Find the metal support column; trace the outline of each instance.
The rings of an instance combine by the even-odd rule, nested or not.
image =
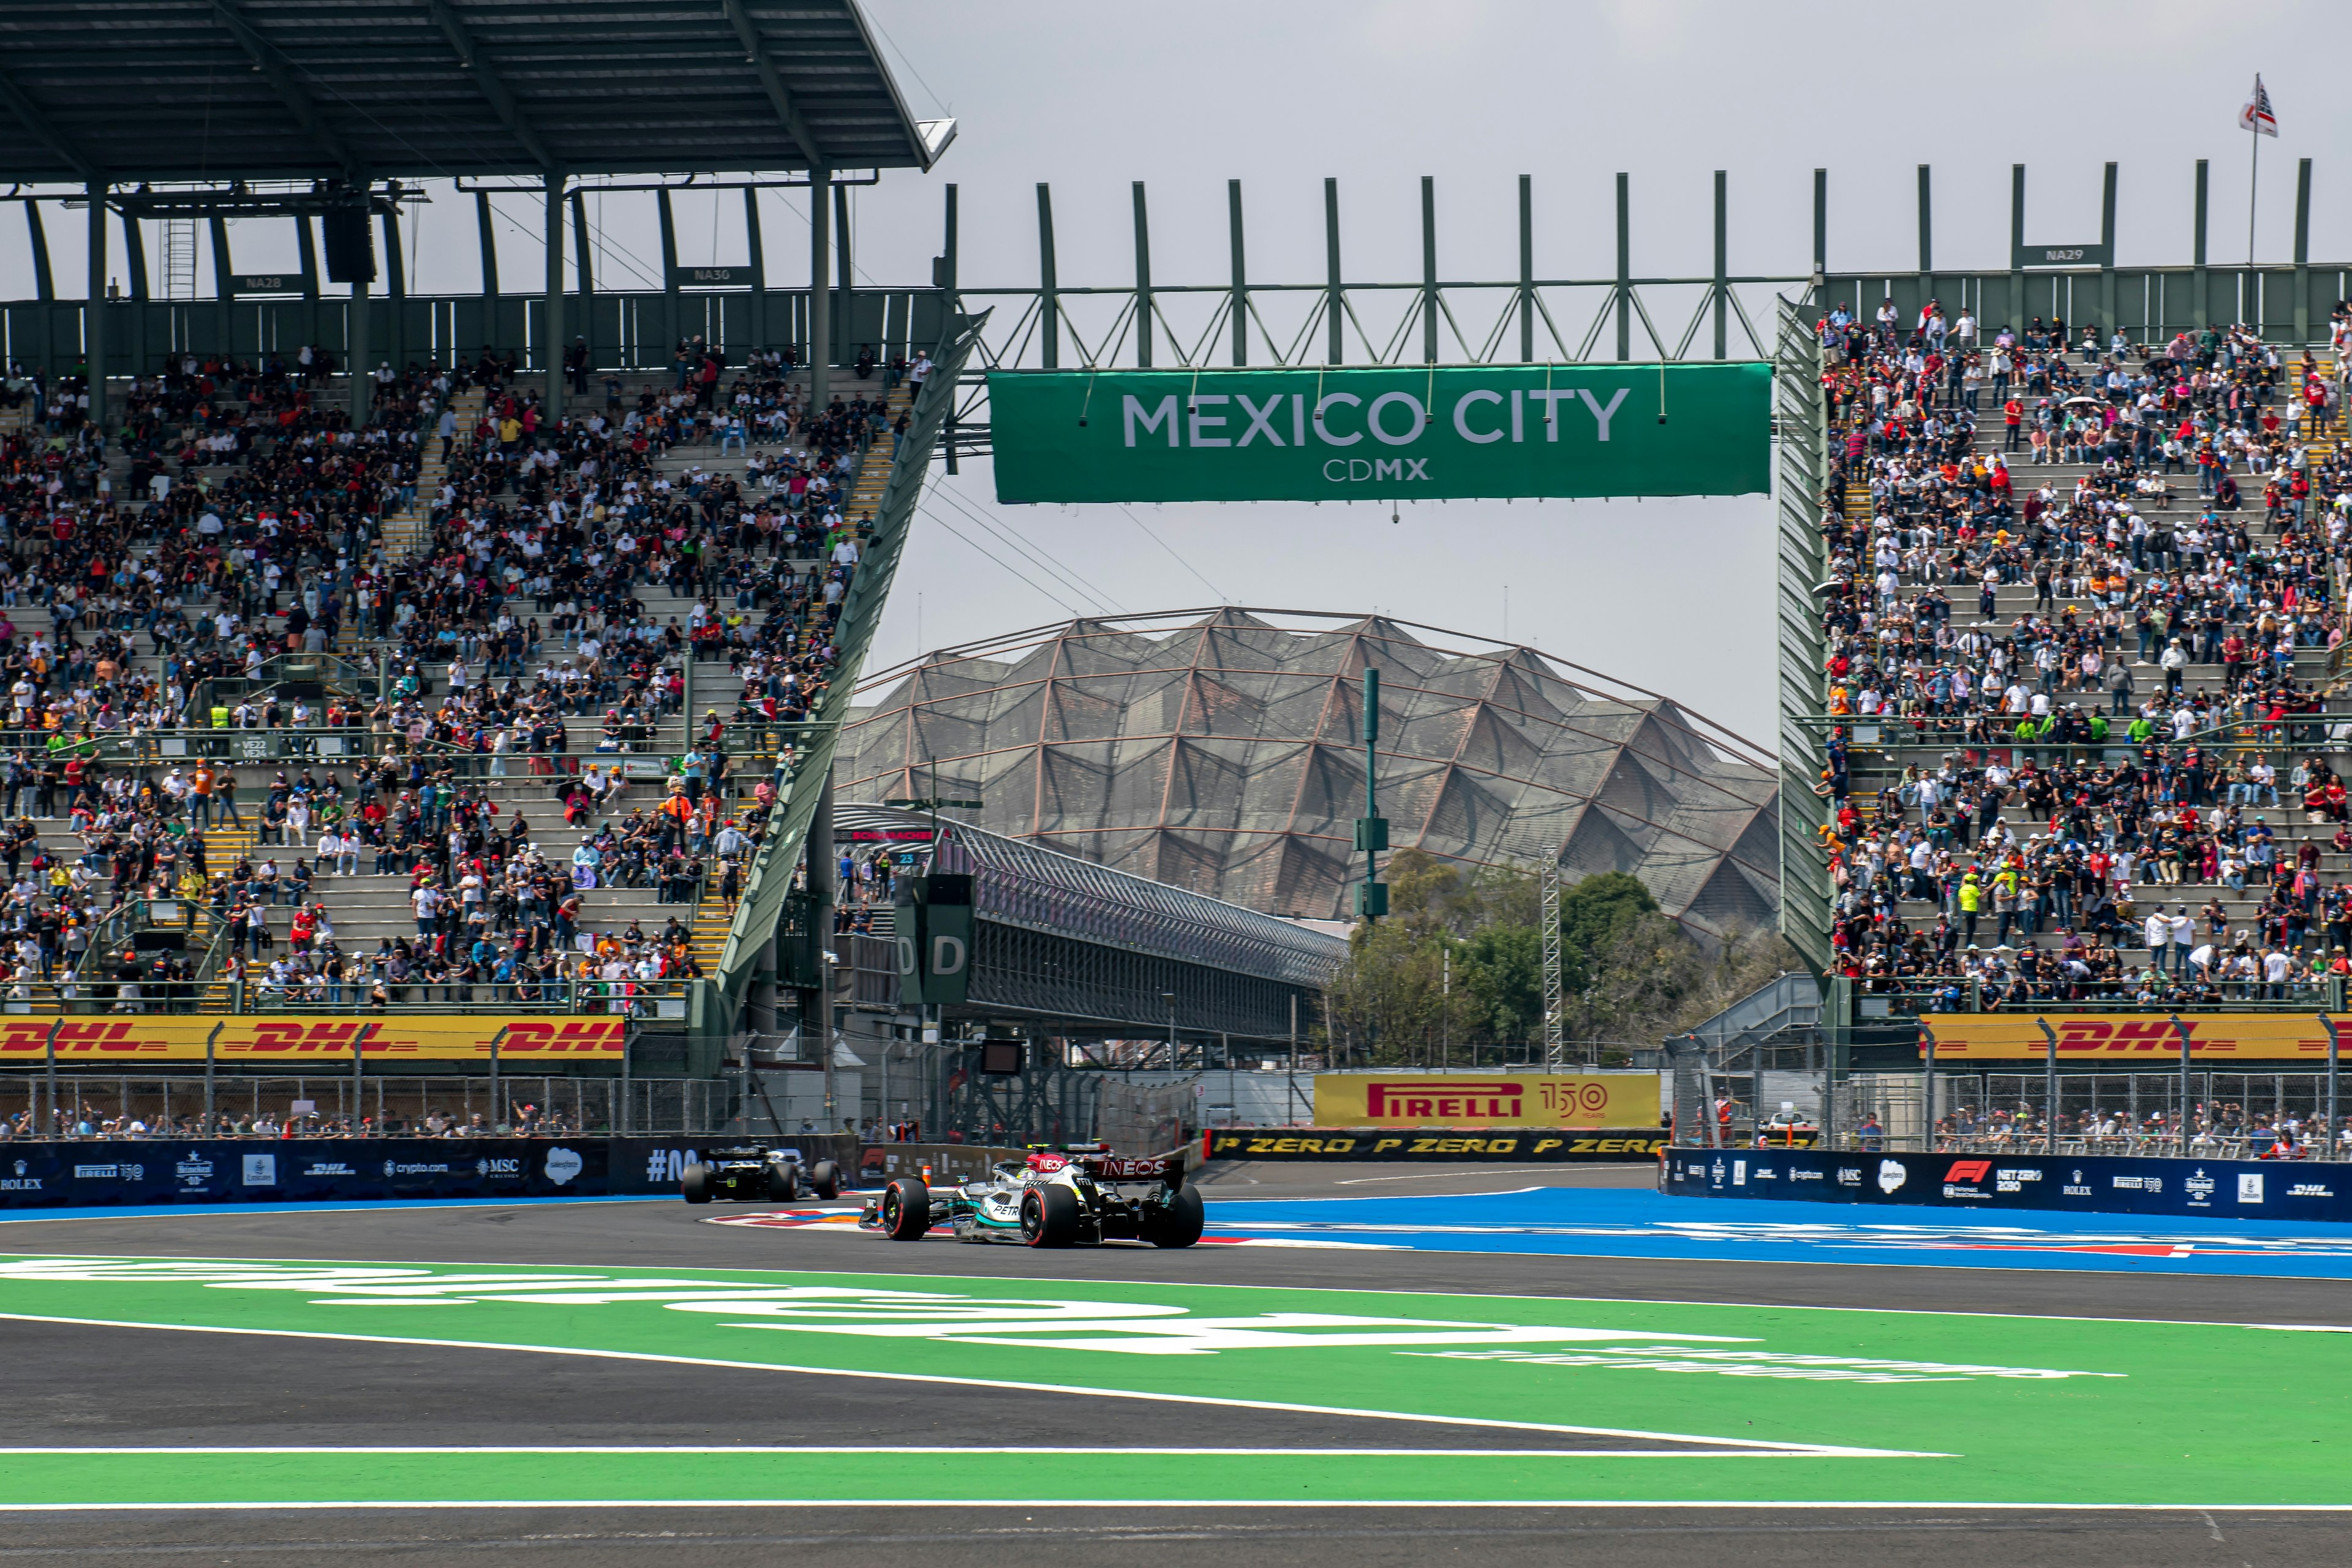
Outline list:
[[[225,219],[215,212],[209,217],[208,229],[217,312],[218,352],[226,354],[233,350],[234,276],[232,256]],[[37,258],[45,263],[46,252],[37,247]],[[31,204],[27,204],[28,212],[33,211]]]
[[[1933,282],[1931,167],[1923,163],[1917,166],[1916,211],[1921,299],[1922,305],[1936,293]]]
[[[363,426],[371,413],[373,379],[364,363],[370,353],[369,319],[371,312],[370,284],[363,279],[354,280],[351,286],[346,366],[350,384],[349,407],[352,427]]]
[[[2045,1037],[2045,1100],[2044,1113],[2047,1136],[2044,1152],[2053,1156],[2057,1153],[2057,1140],[2059,1133],[2058,1061],[2059,1042],[2055,1033],[2044,1018],[2037,1017],[2036,1022]]]
[[[2109,161],[2104,167],[2102,207],[2102,244],[2105,254],[2100,280],[2100,332],[2103,340],[2113,335],[2117,327],[2115,253],[2118,179],[2118,164]]]
[[[300,288],[304,303],[303,331],[306,342],[314,344],[321,342],[322,305],[318,250],[313,216],[306,214],[297,216],[295,219]]]
[[[2294,236],[2294,297],[2293,307],[2296,346],[2307,345],[2311,341],[2309,242],[2311,209],[2312,160],[2307,157],[2299,159]]]
[[[2179,1145],[2176,1151],[2178,1157],[2189,1157],[2189,1139],[2191,1123],[2190,1106],[2192,1089],[2192,1046],[2189,1029],[2177,1015],[2170,1015],[2169,1020],[2176,1031],[2179,1047],[2179,1101],[2178,1121],[2175,1131]]]
[[[2209,324],[2209,303],[2210,290],[2208,263],[2210,169],[2208,159],[2198,159],[2195,165],[2194,225],[2192,253],[2194,300],[2193,324],[2201,331]]]
[[[1817,168],[1814,172],[1812,209],[1812,274],[1817,289],[1822,287],[1826,268],[1827,211],[1828,184],[1826,168]],[[1827,305],[1828,301],[1820,300],[1818,304]]]
[[[1713,341],[1714,359],[1722,361],[1727,358],[1727,321],[1729,297],[1727,280],[1727,174],[1718,169],[1714,175],[1714,245]]]
[[[1561,925],[1562,890],[1557,859],[1549,857],[1539,869],[1541,967],[1543,995],[1542,1025],[1545,1065],[1548,1070],[1558,1068],[1565,1058],[1563,957]]]
[[[830,312],[827,307],[827,281],[830,272],[830,230],[828,213],[831,182],[829,169],[814,166],[810,172],[810,233],[811,255],[808,317],[809,415],[813,416],[827,406],[830,396],[829,377],[833,353]]]
[[[1057,369],[1060,318],[1051,201],[1049,184],[1040,182],[1036,186],[1040,280],[1041,364],[1046,370]]]
[[[1421,181],[1422,243],[1423,278],[1422,300],[1423,363],[1435,363],[1438,358],[1438,329],[1439,310],[1436,260],[1436,234],[1434,214],[1433,176],[1423,175]]]
[[[757,190],[747,187],[743,192],[751,293],[750,299],[749,347],[764,349],[767,342],[767,310],[764,252]]]
[[[806,841],[810,918],[816,922],[816,973],[819,984],[814,1008],[803,1010],[803,1034],[815,1033],[823,1065],[825,1132],[836,1132],[835,1042],[835,905],[838,895],[834,839],[835,793],[831,775],[828,770]]]
[[[1531,176],[1522,174],[1518,179],[1518,242],[1519,284],[1518,308],[1521,363],[1534,362],[1535,295],[1533,253]],[[1722,176],[1718,175],[1718,201]],[[1718,313],[1718,339],[1722,331]]]
[[[102,434],[107,416],[107,225],[106,186],[99,182],[85,186],[88,201],[88,303],[85,309],[84,346],[89,373],[89,419]]]
[[[835,247],[835,270],[837,291],[833,338],[838,346],[837,360],[848,363],[856,355],[851,344],[856,323],[855,306],[855,280],[852,247],[853,237],[849,208],[849,186],[836,184],[832,187]]]
[[[1614,294],[1616,310],[1616,357],[1621,363],[1631,359],[1632,288],[1630,260],[1630,188],[1628,174],[1618,173],[1615,184],[1616,234],[1616,282]]]
[[[2008,325],[2021,333],[2026,313],[2026,277],[2022,266],[2025,240],[2026,166],[2021,163],[2012,165],[2011,297]]]
[[[1937,1120],[1937,1084],[1936,1075],[1937,1041],[1933,1030],[1923,1021],[1919,1026],[1924,1049],[1922,1099],[1923,1118],[1922,1121],[1921,1152],[1933,1153]]]
[[[575,189],[570,197],[573,231],[574,264],[577,273],[583,316],[580,330],[590,346],[589,363],[592,369],[599,364],[596,338],[596,313],[593,308],[593,276],[589,230],[583,194]]]
[[[1153,360],[1152,287],[1146,188],[1142,180],[1132,183],[1135,274],[1135,314],[1138,368],[1151,369]]]
[[[1232,363],[1236,367],[1247,365],[1247,318],[1248,301],[1245,277],[1244,235],[1241,182],[1236,178],[1228,181],[1229,231],[1231,271]]]
[[[403,366],[408,356],[405,338],[407,282],[402,252],[397,213],[388,211],[382,216],[381,235],[385,262],[386,297],[390,300],[387,358],[396,370]]]
[[[477,190],[478,245],[482,293],[487,302],[499,293],[495,231],[495,217],[488,193]]]
[[[2328,1040],[2325,1086],[2326,1131],[2321,1158],[2332,1162],[2336,1158],[2339,1123],[2338,1092],[2340,1046],[2336,1023],[2332,1014],[2322,1014],[2319,1018]]]
[[[670,192],[665,189],[657,193],[657,216],[661,256],[665,342],[659,350],[658,366],[665,370],[674,370],[676,352],[685,335],[682,329],[682,302],[680,294],[675,217]],[[820,201],[814,205],[813,222],[822,230],[824,221],[824,204]],[[812,287],[812,301],[822,296],[824,279],[821,272]]]
[[[37,300],[46,303],[53,301],[56,296],[52,261],[37,200],[27,200],[23,204],[32,257]],[[223,291],[226,298],[226,273],[221,272]]]
[[[564,178],[562,170],[551,168],[545,173],[543,192],[545,244],[545,300],[542,322],[543,343],[539,355],[547,378],[542,417],[551,432],[563,420],[567,388],[564,362],[569,345],[565,291]]]
[[[1345,298],[1342,276],[1338,185],[1336,177],[1327,177],[1324,183],[1327,263],[1326,306],[1327,326],[1327,363],[1337,366],[1344,362],[1344,321]]]

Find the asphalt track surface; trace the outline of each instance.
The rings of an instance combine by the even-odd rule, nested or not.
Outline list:
[[[361,1563],[772,1563],[782,1551],[821,1552],[828,1562],[947,1568],[1046,1561],[1210,1568],[1262,1561],[1422,1565],[1441,1555],[1499,1564],[1879,1564],[1898,1552],[1908,1567],[2147,1568],[2352,1562],[2352,1515],[2326,1512],[2014,1508],[1426,1507],[989,1508],[958,1505],[22,1511],[0,1515],[0,1564]],[[1043,1392],[554,1357],[493,1349],[299,1340],[15,1321],[1,1323],[0,1447],[550,1444],[1012,1445],[1080,1442],[1116,1425],[1129,1438],[1171,1446],[1493,1447],[1531,1445],[1533,1436],[1279,1411],[1240,1411]],[[892,1246],[846,1228],[778,1231],[701,1223],[711,1212],[669,1202],[289,1212],[192,1210],[166,1216],[71,1217],[0,1227],[0,1250],[49,1255],[925,1272],[1061,1281],[1137,1280],[2220,1322],[2273,1321],[2352,1326],[2352,1289],[2337,1279],[2132,1277],[2062,1271],[1205,1247],[1183,1252]],[[1648,1185],[1649,1167],[1534,1171],[1495,1165],[1426,1172],[1273,1163],[1213,1168],[1211,1199],[1483,1194],[1536,1185]]]

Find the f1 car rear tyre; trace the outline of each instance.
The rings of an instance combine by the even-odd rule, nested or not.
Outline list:
[[[1204,1230],[1204,1205],[1199,1191],[1185,1185],[1171,1194],[1167,1205],[1156,1213],[1143,1229],[1144,1239],[1160,1247],[1188,1247],[1199,1242]]]
[[[914,1241],[922,1240],[930,1228],[930,1205],[928,1186],[918,1179],[901,1178],[892,1181],[882,1195],[881,1216],[884,1234],[892,1240]]]
[[[1032,1187],[1023,1196],[1020,1212],[1021,1233],[1025,1245],[1034,1247],[1066,1247],[1075,1244],[1079,1226],[1079,1211],[1076,1194],[1066,1186]]]
[[[838,1168],[835,1162],[827,1160],[816,1163],[809,1172],[811,1190],[817,1198],[826,1201],[837,1200],[841,1188]]]
[[[783,1203],[795,1202],[799,1194],[799,1173],[797,1166],[788,1165],[770,1168],[767,1178],[767,1196],[771,1201]]]
[[[685,1200],[691,1204],[707,1204],[712,1199],[710,1171],[706,1165],[697,1163],[685,1166],[680,1175],[680,1192]]]

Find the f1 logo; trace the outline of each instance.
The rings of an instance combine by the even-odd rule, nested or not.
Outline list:
[[[1943,1179],[1947,1183],[1982,1181],[1989,1176],[1991,1167],[1990,1161],[1964,1161],[1954,1163]]]

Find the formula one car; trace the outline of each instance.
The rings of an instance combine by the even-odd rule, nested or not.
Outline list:
[[[1191,1247],[1203,1235],[1204,1209],[1199,1192],[1183,1184],[1184,1162],[1181,1153],[1160,1158],[1121,1158],[1098,1142],[1032,1147],[1024,1161],[996,1163],[988,1177],[949,1187],[933,1187],[916,1178],[898,1178],[866,1205],[858,1225],[894,1240],[921,1240],[936,1225],[950,1225],[958,1240],[1059,1247],[1129,1239],[1162,1247]]]
[[[801,1151],[792,1147],[772,1147],[757,1142],[705,1150],[699,1161],[686,1166],[680,1175],[680,1192],[688,1203],[701,1204],[719,1196],[738,1201],[794,1202],[799,1198],[804,1184],[817,1198],[831,1200],[838,1196],[841,1184],[836,1165],[827,1159],[803,1170]]]

